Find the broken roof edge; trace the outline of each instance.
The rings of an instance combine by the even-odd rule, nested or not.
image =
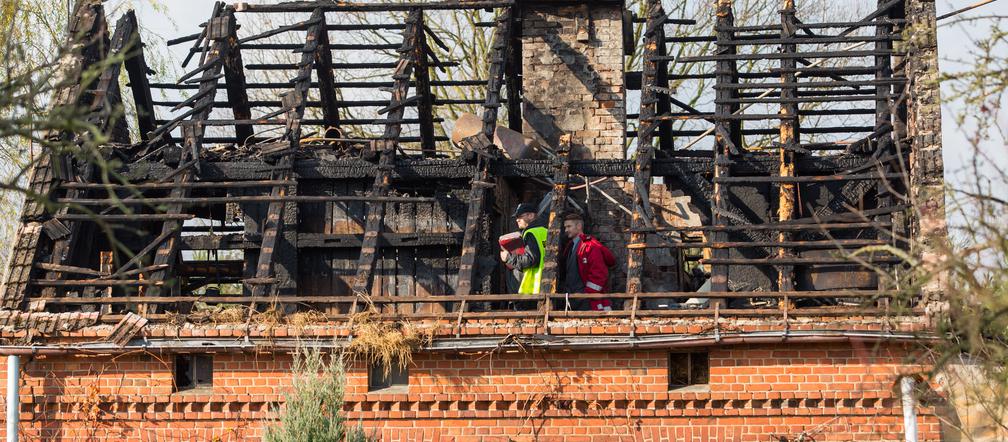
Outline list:
[[[320,7],[325,12],[343,11],[348,12],[393,11],[405,11],[417,9],[430,10],[461,9],[489,9],[513,6],[515,2],[510,0],[484,1],[473,1],[445,0],[447,1],[423,2],[376,3],[321,1],[296,1],[271,4],[250,4],[246,2],[237,2],[232,5],[236,12],[294,13],[298,12],[309,13]]]
[[[692,348],[713,346],[817,343],[926,343],[939,341],[940,336],[933,334],[896,333],[887,331],[843,331],[829,330],[789,331],[785,330],[772,332],[712,333],[687,335],[613,336],[584,336],[512,335],[494,338],[458,338],[436,339],[416,350],[421,352],[498,351],[526,351],[531,348],[543,350],[615,350]],[[0,346],[0,355],[43,356],[73,355],[84,356],[98,356],[136,352],[269,352],[276,353],[291,352],[304,347],[333,350],[344,348],[350,341],[344,338],[307,340],[301,338],[269,339],[251,339],[247,337],[243,340],[223,339],[180,340],[175,338],[138,338],[121,347],[104,343],[91,343],[72,345],[46,345]]]

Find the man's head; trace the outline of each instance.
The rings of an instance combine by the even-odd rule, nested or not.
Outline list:
[[[522,203],[517,206],[513,215],[519,228],[521,229],[525,229],[529,227],[535,219],[537,214],[537,208],[535,205],[528,203]]]
[[[564,232],[568,238],[575,238],[584,233],[583,219],[580,213],[572,212],[564,215]]]

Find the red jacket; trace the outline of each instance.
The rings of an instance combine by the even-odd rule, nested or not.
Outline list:
[[[581,234],[579,244],[576,253],[578,260],[578,268],[581,279],[585,285],[584,293],[603,293],[609,291],[608,280],[608,268],[614,266],[616,262],[612,252],[595,238],[589,235]],[[565,258],[569,256],[572,241],[568,242],[562,255]]]

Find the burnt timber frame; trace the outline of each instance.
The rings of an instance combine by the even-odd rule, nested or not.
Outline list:
[[[465,296],[472,292],[476,258],[486,246],[487,237],[477,237],[482,233],[487,233],[484,208],[493,206],[487,203],[489,196],[488,188],[498,185],[490,182],[490,162],[499,158],[499,151],[491,143],[498,118],[498,110],[501,104],[500,93],[508,67],[515,62],[513,54],[516,48],[511,44],[514,25],[512,8],[508,7],[496,19],[496,27],[491,48],[489,76],[486,100],[484,104],[483,125],[482,133],[465,143],[476,162],[472,177],[462,249],[456,294]],[[509,98],[512,94],[513,81],[508,83]],[[464,310],[464,303],[460,310]]]
[[[388,106],[390,121],[386,126],[379,148],[378,171],[370,195],[374,197],[384,197],[388,192],[390,184],[390,173],[395,161],[397,140],[402,130],[401,122],[395,121],[403,118],[408,101],[411,74],[420,66],[426,67],[428,63],[421,63],[418,58],[427,58],[426,49],[423,43],[424,35],[422,10],[415,9],[410,11],[406,21],[407,26],[403,31],[403,42],[399,50],[400,58],[393,75],[394,83],[391,102]],[[368,204],[364,238],[358,263],[356,277],[353,288],[354,293],[359,297],[369,297],[368,291],[372,281],[374,264],[378,253],[377,241],[382,225],[382,219],[385,209],[385,203]],[[356,312],[358,302],[356,298],[351,309],[351,314]]]
[[[631,160],[573,160],[562,153],[555,160],[506,160],[492,142],[501,107],[507,105],[507,127],[521,130],[521,22],[511,1],[374,4],[315,2],[230,6],[218,2],[203,31],[171,42],[190,43],[199,65],[173,84],[150,82],[134,15],[128,13],[117,25],[106,52],[126,54],[124,63],[138,112],[139,140],[131,145],[109,112],[120,100],[114,80],[121,66],[110,67],[93,88],[66,92],[55,105],[74,103],[90,106],[94,120],[114,132],[125,164],[117,171],[123,182],[100,183],[65,158],[43,159],[33,171],[32,190],[65,205],[50,215],[40,203],[28,202],[3,300],[6,308],[20,308],[34,300],[40,310],[100,307],[110,320],[131,308],[155,320],[198,301],[248,304],[250,314],[267,303],[288,309],[325,304],[328,317],[345,318],[360,311],[359,302],[391,307],[379,311],[390,318],[454,318],[460,331],[463,320],[485,318],[665,317],[712,314],[713,308],[688,312],[647,310],[643,300],[694,296],[692,291],[646,292],[648,248],[693,252],[682,265],[711,270],[711,298],[728,300],[775,299],[789,316],[803,314],[790,301],[886,298],[888,286],[817,288],[802,279],[830,277],[822,268],[862,269],[865,263],[893,269],[901,264],[893,255],[825,256],[807,252],[829,250],[847,253],[861,246],[888,244],[906,248],[899,234],[911,220],[900,203],[908,172],[899,167],[906,152],[906,99],[896,47],[904,21],[900,2],[879,1],[879,9],[862,20],[848,23],[806,23],[797,19],[791,2],[781,12],[781,24],[750,26],[733,23],[730,0],[719,0],[716,28],[692,38],[716,43],[717,53],[671,57],[669,48],[683,39],[666,35],[664,25],[690,25],[691,21],[668,17],[657,0],[650,0],[643,36],[643,68],[639,75],[641,97],[636,157]],[[634,178],[626,292],[610,295],[627,301],[627,310],[607,313],[556,311],[551,300],[591,298],[585,294],[557,295],[560,218],[570,176]],[[496,293],[478,259],[491,253],[494,189],[509,179],[552,179],[554,187],[540,312],[474,312],[473,306],[522,299]],[[430,68],[452,68],[456,62],[433,57],[425,13],[461,9],[493,8],[495,15],[488,79],[431,81]],[[460,251],[437,265],[444,278],[434,294],[389,296],[370,293],[377,277],[391,271],[382,252],[419,246]],[[386,229],[384,221],[395,204],[446,205],[447,196],[403,196],[418,183],[432,183],[463,195],[455,203],[466,212],[461,225],[436,231]],[[430,88],[447,85],[485,88],[482,133],[454,146],[436,134],[437,108],[455,99],[434,96]],[[116,257],[114,270],[74,256],[73,240],[97,221],[116,226],[143,225],[148,234]],[[323,251],[353,262],[348,290],[332,294],[307,293],[286,263],[307,259],[308,251]],[[307,204],[360,203],[364,217],[360,233],[323,233],[289,230]],[[657,221],[651,182],[660,176],[668,187],[691,196],[705,221],[702,226],[662,226]],[[222,231],[192,225],[191,219],[212,219],[231,202],[263,206],[257,229]],[[77,57],[80,70],[100,59],[109,35],[98,3],[81,2],[93,12],[78,12],[73,25],[99,37]],[[239,39],[236,25],[241,14],[311,12],[310,19]],[[714,80],[715,104],[711,111],[677,100],[671,82],[698,78]],[[328,33],[368,29],[402,31],[401,45],[343,44]],[[326,13],[386,12],[407,12],[407,23],[327,24]],[[388,63],[334,63],[332,51],[396,49],[399,59]],[[776,275],[767,291],[738,290],[730,284],[735,269],[757,269]],[[200,250],[240,250],[249,254],[246,263],[185,261],[180,255]],[[739,68],[755,56],[738,48],[765,45],[784,49],[766,56],[780,66],[762,71]],[[394,68],[388,81],[349,81],[336,78],[341,69]],[[252,50],[298,52],[298,63],[243,63]],[[753,216],[739,192],[767,188],[765,217]],[[871,125],[806,123],[829,112],[872,118]],[[212,282],[243,285],[242,295],[193,294]],[[252,81],[248,71],[293,70],[290,82]],[[210,144],[240,146],[263,154],[245,157],[217,157]],[[338,182],[345,190],[317,196],[303,191],[305,182]],[[350,99],[343,88],[391,92],[389,100]],[[703,62],[718,66],[711,72],[677,75],[675,64]],[[820,60],[831,57],[871,60],[868,66],[823,67]],[[286,32],[306,32],[305,42],[292,44],[258,41]],[[151,89],[193,91],[186,99],[154,101]],[[779,309],[718,309],[721,315],[780,315]],[[358,137],[347,136],[349,127],[367,123],[382,127],[380,134]],[[189,108],[168,120],[156,119],[158,107]],[[342,154],[337,159],[309,157],[305,152],[329,148]],[[377,107],[381,119],[355,118],[351,111]],[[282,127],[280,138],[256,135],[257,127]],[[746,113],[756,103],[781,109],[779,113]],[[263,90],[284,93],[279,100],[256,97]],[[855,106],[833,110],[821,106],[835,100]],[[304,126],[320,126],[321,141],[311,138]],[[808,201],[813,191],[829,194],[828,202]],[[268,193],[234,194],[242,187],[268,189]],[[321,109],[321,119],[305,118],[307,109]],[[217,108],[232,113],[232,118],[210,117]],[[810,45],[847,45],[839,49],[810,49]],[[430,309],[398,309],[402,304],[427,305]],[[692,148],[714,136],[713,148]],[[214,101],[221,88],[227,89],[227,100]],[[73,134],[51,134],[70,142]]]

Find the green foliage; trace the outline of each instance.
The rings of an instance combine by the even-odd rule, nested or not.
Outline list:
[[[280,414],[275,420],[267,422],[267,426],[263,440],[267,442],[338,441],[366,441],[371,440],[360,427],[351,427],[344,417],[342,409],[345,386],[345,372],[343,364],[335,355],[324,356],[318,349],[300,348],[295,354],[292,368],[293,374],[293,383],[291,391],[285,394],[285,403]]]
[[[109,149],[100,147],[110,139],[105,130],[89,122],[89,110],[86,106],[64,105],[51,109],[61,93],[65,102],[71,90],[83,94],[81,86],[93,84],[108,67],[123,61],[121,56],[96,61],[81,72],[71,62],[76,51],[93,36],[66,36],[70,8],[77,0],[5,0],[0,3],[0,47],[5,55],[0,60],[0,263],[5,262],[11,246],[24,198],[31,198],[50,207],[55,205],[43,196],[31,194],[26,183],[35,162],[51,156],[60,156],[71,159],[79,165],[91,163],[96,174],[107,181],[117,164],[107,161]],[[118,0],[104,5],[110,28],[135,0]],[[136,125],[131,100],[110,107],[109,121],[125,116],[128,123]],[[155,51],[148,51],[147,62],[153,69],[163,68],[167,59]],[[159,10],[164,7],[159,0],[137,0]],[[147,34],[146,41],[156,40]]]

